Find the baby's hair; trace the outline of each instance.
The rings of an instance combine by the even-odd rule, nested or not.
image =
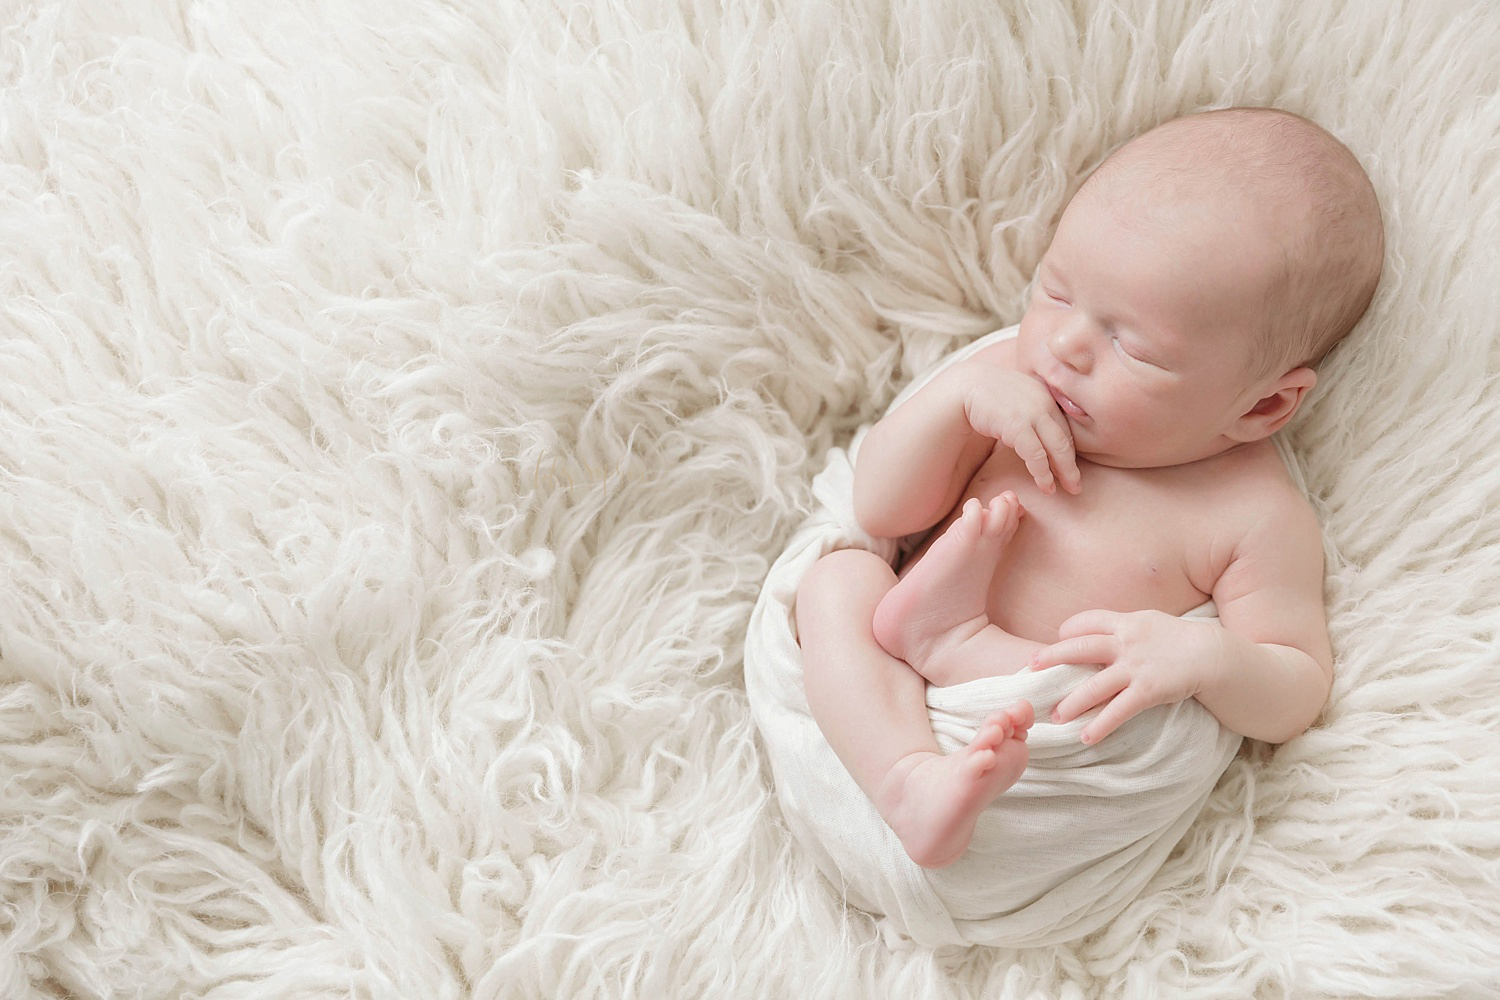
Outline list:
[[[1302,116],[1272,108],[1237,107],[1199,113],[1169,121],[1127,142],[1090,175],[1084,186],[1107,179],[1127,163],[1159,188],[1162,183],[1177,185],[1194,178],[1250,196],[1274,208],[1282,252],[1281,266],[1266,293],[1264,321],[1257,324],[1252,363],[1254,381],[1301,366],[1316,366],[1356,325],[1372,301],[1383,267],[1384,237],[1379,204],[1371,182],[1354,154],[1332,134]]]

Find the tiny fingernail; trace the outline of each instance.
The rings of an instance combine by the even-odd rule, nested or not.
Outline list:
[[[1092,742],[1093,738],[1092,734],[1086,732],[1080,735],[1081,740],[1084,744],[1088,744]]]

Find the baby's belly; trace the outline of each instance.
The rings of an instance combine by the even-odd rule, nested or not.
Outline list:
[[[1083,471],[1083,492],[1076,497],[1062,491],[1046,496],[1028,476],[992,460],[978,471],[955,506],[900,570],[901,577],[923,556],[933,540],[948,528],[970,496],[985,504],[1005,489],[1015,490],[1025,510],[1017,530],[1001,556],[986,597],[990,621],[1020,638],[1045,643],[1055,642],[1060,624],[1079,612],[1101,608],[1118,611],[1160,610],[1177,616],[1203,603],[1209,596],[1195,587],[1187,575],[1187,547],[1194,544],[1193,513],[1179,493],[1149,470],[1119,470],[1089,464]]]

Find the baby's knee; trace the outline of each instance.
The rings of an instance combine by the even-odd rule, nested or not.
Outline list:
[[[878,600],[897,580],[888,564],[876,554],[857,548],[845,548],[829,552],[814,563],[799,584],[796,601],[798,614],[823,614],[848,607],[851,602],[863,603],[873,599]]]

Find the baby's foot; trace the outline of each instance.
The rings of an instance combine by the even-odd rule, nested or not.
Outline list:
[[[924,868],[943,868],[956,862],[968,848],[980,811],[1017,781],[1030,759],[1025,733],[1034,720],[1032,705],[1025,701],[989,717],[968,747],[948,755],[919,751],[900,759],[884,779],[875,803],[913,861]]]
[[[920,670],[945,647],[969,638],[989,624],[986,609],[988,593],[1002,549],[1015,532],[1022,510],[1015,492],[1007,491],[992,499],[986,510],[975,497],[968,500],[961,513],[901,580],[888,591],[874,610],[873,633],[882,648]]]

